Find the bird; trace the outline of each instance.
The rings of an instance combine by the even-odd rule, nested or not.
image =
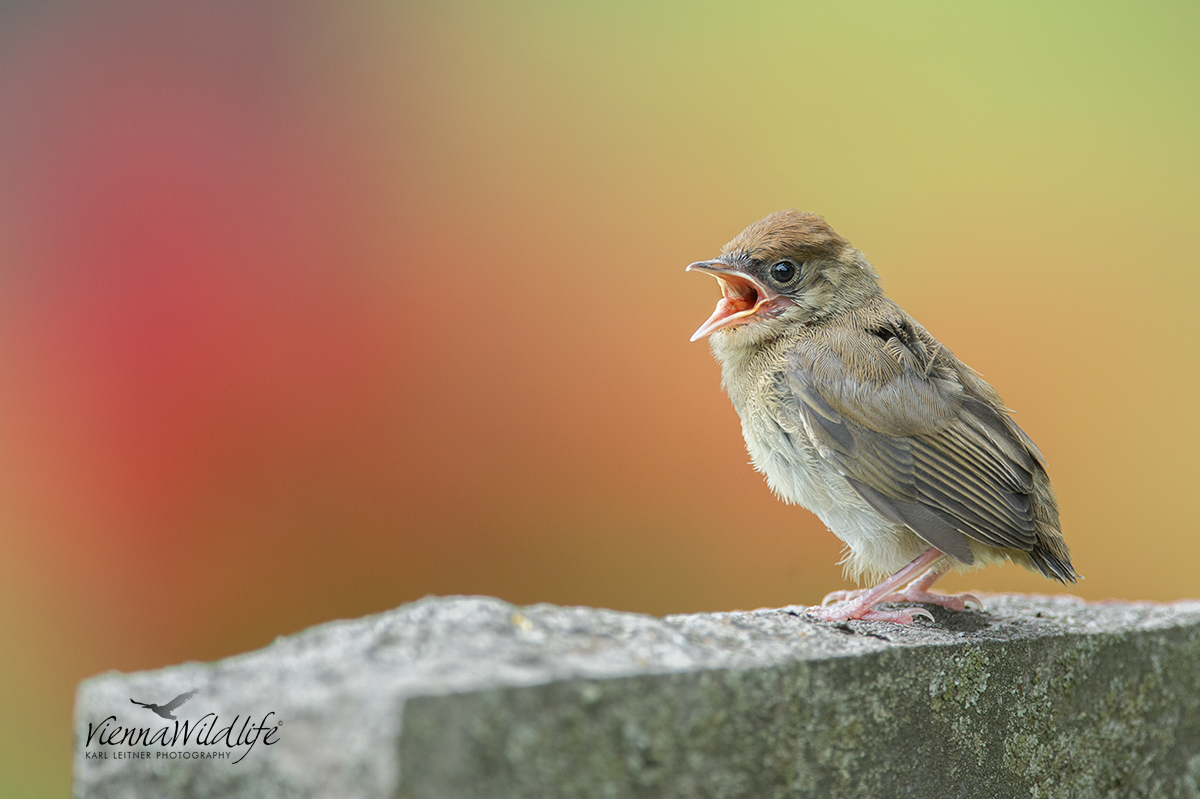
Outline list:
[[[193,690],[179,695],[169,702],[164,705],[158,705],[151,703],[144,703],[131,699],[132,703],[148,709],[165,719],[176,720],[172,712],[198,693],[198,689]]]
[[[715,277],[723,293],[712,314],[690,339],[708,338],[725,390],[737,412],[751,462],[779,498],[811,510],[846,546],[843,564],[851,579],[887,577],[868,589],[833,592],[805,612],[815,619],[834,622],[858,620],[911,624],[915,617],[934,618],[926,608],[885,609],[883,603],[931,604],[956,611],[983,604],[976,596],[934,593],[929,589],[945,572],[1009,561],[1065,584],[1079,580],[1061,530],[1058,504],[1041,451],[1013,420],[998,392],[885,294],[877,272],[863,254],[832,229],[821,215],[787,208],[752,223],[723,248],[718,258],[691,263],[686,269]]]

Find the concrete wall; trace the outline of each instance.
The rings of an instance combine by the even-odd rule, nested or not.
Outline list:
[[[984,612],[932,610],[937,620],[905,628],[876,623],[825,624],[811,621],[797,608],[656,618],[596,609],[542,605],[520,608],[486,597],[430,598],[375,616],[323,625],[286,638],[262,650],[210,664],[190,663],[153,672],[103,675],[81,683],[75,707],[75,792],[83,797],[890,797],[1200,797],[1200,604],[1087,604],[1066,598],[990,596]],[[194,689],[196,693],[162,717],[130,700],[161,705]],[[177,733],[188,722],[188,744]]]

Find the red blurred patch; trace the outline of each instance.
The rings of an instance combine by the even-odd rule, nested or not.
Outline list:
[[[0,100],[6,108],[3,207],[16,222],[18,263],[5,281],[4,357],[12,369],[6,425],[14,434],[10,456],[43,541],[58,539],[58,554],[106,581],[170,558],[177,578],[203,566],[193,534],[212,535],[213,506],[239,479],[257,484],[265,492],[343,451],[375,446],[370,429],[394,402],[403,328],[415,320],[393,313],[386,296],[390,288],[361,246],[360,222],[377,196],[359,161],[352,119],[336,115],[337,99],[294,84],[279,43],[281,18],[235,3],[212,9],[144,4],[133,25],[110,25],[98,10],[69,20],[11,56]]]

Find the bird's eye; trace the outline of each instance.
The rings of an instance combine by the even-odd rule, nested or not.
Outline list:
[[[771,266],[769,272],[772,279],[781,284],[785,284],[791,281],[797,273],[798,269],[795,263],[789,260],[780,260]]]

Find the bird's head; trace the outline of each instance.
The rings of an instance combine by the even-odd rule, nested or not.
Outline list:
[[[811,322],[854,307],[881,290],[876,272],[861,254],[829,227],[821,216],[791,209],[776,212],[750,225],[723,248],[720,258],[690,264],[686,270],[706,273],[717,279],[723,295],[709,319],[692,335],[692,342],[716,332],[751,344],[777,336],[791,325]]]

